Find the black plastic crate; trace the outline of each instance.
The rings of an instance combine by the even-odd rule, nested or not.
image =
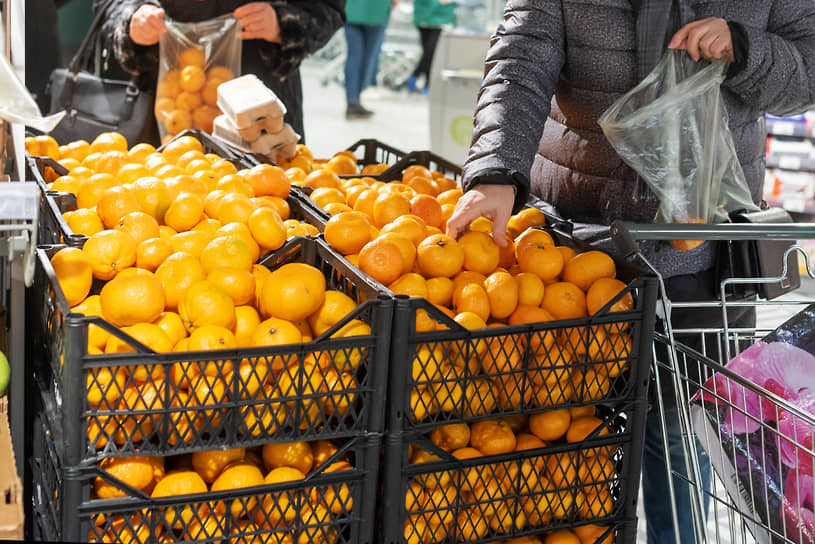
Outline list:
[[[571,443],[561,440],[542,448],[463,459],[458,459],[419,433],[387,435],[382,473],[383,506],[378,524],[382,544],[400,544],[404,542],[464,542],[483,543],[593,524],[607,527],[602,539],[614,533],[616,542],[635,542],[637,533],[636,509],[641,451],[641,434],[639,428],[644,422],[646,407],[643,401],[615,407],[599,406],[596,413],[611,433],[600,436],[600,426],[582,442]],[[410,463],[410,454],[418,447],[436,459],[425,462]]]
[[[337,444],[339,451],[309,473],[305,480],[196,494],[153,498],[131,487],[92,464],[69,468],[62,464],[58,443],[52,436],[47,417],[37,419],[39,428],[31,464],[35,471],[34,498],[36,515],[32,522],[32,534],[52,541],[134,543],[154,543],[180,540],[202,543],[226,540],[282,542],[356,544],[371,544],[374,525],[375,502],[368,499],[376,492],[381,437],[377,435],[353,438]],[[100,477],[123,493],[124,497],[103,499],[94,497],[94,482]],[[347,458],[353,468],[333,473],[325,469],[342,458]]]
[[[34,286],[27,291],[28,319],[29,365],[55,403],[60,417],[59,430],[65,438],[65,464],[73,466],[107,457],[131,455],[161,455],[298,440],[346,438],[382,432],[393,300],[320,240],[302,237],[289,240],[281,249],[265,257],[260,263],[272,269],[289,262],[303,262],[318,267],[325,275],[328,288],[342,291],[359,303],[354,311],[311,343],[215,351],[154,353],[103,319],[71,313],[48,260],[59,247],[38,250]],[[87,355],[88,327],[97,325],[136,349],[133,353]],[[370,335],[336,338],[329,336],[353,320],[361,320],[370,327]],[[323,368],[348,373],[355,382],[336,382],[333,388]],[[144,383],[135,381],[138,372]],[[285,382],[277,373],[286,374]]]
[[[402,179],[403,172],[410,166],[418,165],[426,167],[431,171],[439,172],[448,177],[461,183],[462,167],[430,151],[415,151],[408,153],[402,157],[395,163],[379,175],[374,177],[382,181],[397,181]]]
[[[627,288],[595,315],[585,318],[470,330],[465,329],[423,298],[397,296],[394,313],[388,400],[388,432],[425,432],[444,424],[545,411],[557,408],[627,402],[646,399],[657,294],[657,279],[617,258],[617,278],[627,284]],[[593,248],[558,229],[545,227],[557,244],[585,251]],[[448,329],[417,333],[415,323],[421,311]],[[617,312],[606,311],[615,301],[633,294],[634,306],[631,311]],[[610,342],[628,337],[630,342]]]
[[[254,165],[245,155],[244,153],[226,144],[203,131],[195,129],[187,129],[176,135],[171,140],[157,148],[159,152],[163,151],[169,143],[186,136],[191,136],[200,141],[203,147],[204,153],[214,153],[235,164],[238,169],[245,168],[249,168]]]
[[[374,139],[361,139],[347,147],[346,150],[353,152],[357,160],[357,164],[362,167],[375,164],[386,164],[390,166],[396,164],[409,153]],[[265,155],[254,153],[246,153],[245,155],[255,164],[276,164],[272,159]],[[361,174],[356,174],[351,176],[341,176],[344,177],[357,177]],[[373,177],[378,179],[378,176],[370,176]]]

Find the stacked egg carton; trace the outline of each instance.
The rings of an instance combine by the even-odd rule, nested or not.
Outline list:
[[[284,122],[286,107],[271,90],[266,87],[256,76],[249,74],[221,84],[218,88],[217,103],[223,114],[216,117],[213,123],[213,135],[241,150],[265,155],[276,162],[292,158],[296,152],[296,144],[300,137],[289,124]]]

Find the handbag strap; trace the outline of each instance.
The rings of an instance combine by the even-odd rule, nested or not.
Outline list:
[[[103,23],[106,17],[108,9],[114,2],[114,0],[106,0],[99,8],[83,40],[68,66],[68,70],[73,73],[77,73],[87,66],[92,47],[91,46],[100,30]]]

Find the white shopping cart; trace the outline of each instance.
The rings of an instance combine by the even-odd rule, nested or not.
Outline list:
[[[750,278],[729,277],[721,282],[718,300],[676,302],[668,299],[664,283],[660,277],[661,300],[656,309],[663,327],[654,334],[656,400],[660,414],[664,413],[663,393],[675,393],[682,438],[684,466],[670,466],[665,417],[660,418],[668,473],[674,476],[667,479],[676,540],[679,544],[676,492],[689,492],[695,542],[738,543],[812,543],[815,532],[813,513],[815,458],[815,404],[803,411],[799,403],[789,402],[785,385],[769,380],[758,386],[756,377],[724,366],[739,353],[746,359],[748,348],[761,339],[786,340],[772,337],[773,331],[795,313],[814,303],[815,299],[803,300],[794,292],[771,301],[755,297],[737,300],[727,296],[733,288],[783,283],[789,279],[788,262],[797,267],[797,254],[804,255],[808,276],[815,278],[803,249],[793,244],[783,256],[783,269],[778,277]],[[631,255],[636,255],[655,271],[637,248],[638,240],[798,240],[815,238],[815,224],[724,224],[713,227],[701,225],[638,225],[618,223],[611,226],[615,241]],[[713,328],[678,328],[671,320],[672,312],[680,308],[722,313],[722,326]],[[739,327],[728,322],[730,315],[754,307],[760,321],[757,327]],[[713,472],[712,482],[704,486],[699,452],[708,455]],[[810,393],[794,390],[815,382],[815,369],[810,370],[813,377],[793,386],[794,395]],[[692,350],[682,339],[698,338]],[[815,328],[804,318],[802,327]]]

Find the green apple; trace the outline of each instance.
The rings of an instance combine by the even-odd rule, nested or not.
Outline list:
[[[0,351],[0,396],[4,395],[6,391],[9,382],[10,376],[10,368],[9,363],[6,356]]]

